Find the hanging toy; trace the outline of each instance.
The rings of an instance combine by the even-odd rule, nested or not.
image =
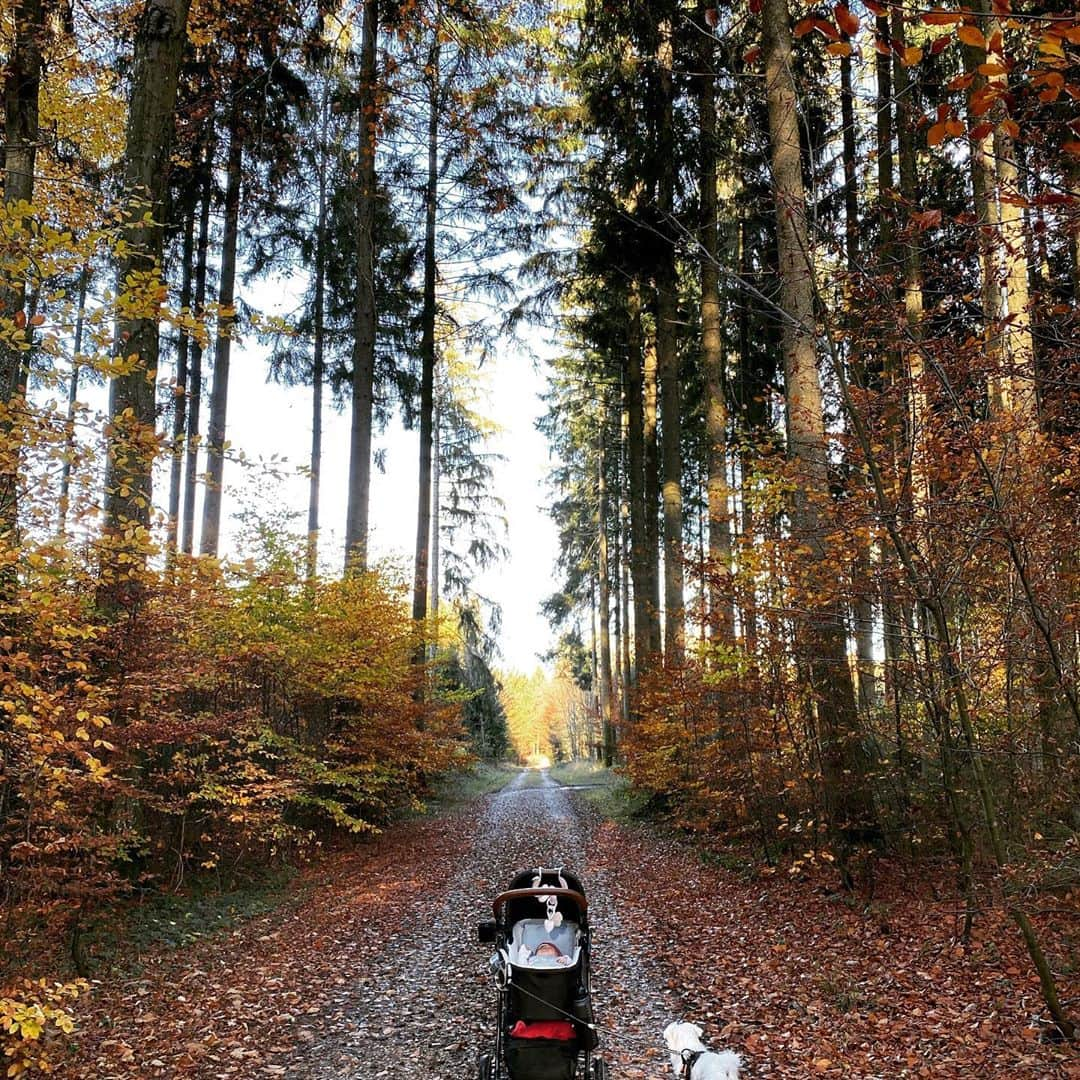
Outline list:
[[[558,898],[555,896],[549,896],[546,900],[546,910],[547,916],[544,923],[546,931],[550,932],[556,927],[562,924],[563,920],[563,914],[557,910]]]
[[[544,923],[545,928],[549,933],[556,927],[561,925],[563,921],[563,914],[557,910],[558,898],[553,895],[537,897],[537,899],[546,906],[546,917]],[[565,890],[568,886],[566,881],[562,874],[562,868],[560,866],[551,872],[557,876],[558,887]],[[544,870],[541,866],[532,879],[532,886],[535,890],[541,887]]]

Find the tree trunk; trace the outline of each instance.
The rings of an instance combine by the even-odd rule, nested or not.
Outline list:
[[[708,617],[711,638],[729,644],[734,640],[734,602],[729,580],[731,573],[731,532],[727,470],[727,414],[720,306],[717,186],[716,99],[715,75],[713,71],[715,40],[703,19],[703,3],[699,8],[703,60],[699,97],[701,152],[700,172],[701,206],[701,270],[702,370],[706,385],[706,433],[708,520],[709,524]]]
[[[235,321],[234,294],[244,145],[245,134],[235,95],[239,92],[241,63],[233,83],[234,104],[231,118],[227,156],[223,235],[218,298],[219,311],[216,332],[214,369],[207,442],[207,476],[203,507],[200,554],[216,557],[219,551],[221,508],[222,504],[231,345]]]
[[[608,545],[608,504],[605,443],[606,402],[601,401],[599,407],[600,422],[597,437],[597,463],[598,509],[597,519],[599,618],[599,693],[602,727],[603,763],[610,767],[613,761],[614,747],[614,732],[612,698],[612,669],[610,631],[610,591]]]
[[[666,3],[658,25],[659,43],[657,56],[660,84],[660,107],[657,143],[659,164],[658,205],[663,236],[657,244],[656,287],[656,350],[661,403],[661,446],[663,481],[662,494],[664,554],[664,663],[678,664],[683,660],[685,629],[683,555],[682,548],[681,412],[677,331],[678,321],[678,287],[673,230],[675,168],[674,153],[674,14]]]
[[[1000,225],[1005,267],[1006,301],[1008,324],[1005,337],[1006,370],[1001,389],[1001,407],[1013,415],[1023,438],[1028,442],[1038,431],[1038,407],[1035,373],[1035,358],[1030,305],[1029,269],[1022,208],[1024,200],[1019,185],[1015,145],[1011,136],[999,126],[993,135],[1000,187]]]
[[[859,708],[866,715],[876,703],[877,693],[873,639],[874,608],[870,588],[870,557],[869,542],[861,537],[856,537],[853,609],[855,626],[857,681]],[[851,56],[841,56],[841,96],[845,221],[845,247],[847,270],[852,283],[859,271],[859,219],[856,163],[857,137],[853,90]],[[858,355],[853,360],[861,386],[867,384],[865,356]],[[851,483],[861,485],[861,478],[857,470],[852,470]],[[850,41],[849,36],[845,32],[844,41]]]
[[[818,719],[831,829],[842,838],[864,834],[874,823],[874,808],[866,782],[866,763],[846,652],[847,636],[836,593],[835,571],[823,539],[828,527],[822,516],[829,508],[827,453],[820,383],[816,366],[813,267],[807,225],[795,88],[791,67],[791,36],[787,0],[764,0],[762,45],[768,107],[771,158],[776,205],[781,307],[784,315],[782,337],[787,403],[788,451],[799,467],[801,485],[790,501],[791,533],[810,550],[819,575],[814,588],[821,598],[797,628],[797,641],[808,671]]]
[[[915,519],[925,525],[929,521],[930,501],[929,464],[926,451],[929,410],[927,398],[925,364],[921,347],[924,311],[921,252],[916,234],[908,227],[901,242],[902,287],[907,339],[904,360],[908,382],[907,430],[911,468],[910,486],[912,509]],[[896,98],[896,121],[899,155],[900,191],[910,219],[911,212],[920,204],[917,170],[916,139],[917,110],[914,103],[910,76],[900,57],[905,46],[905,16],[902,8],[894,7],[891,13],[893,42],[898,54],[894,57],[893,76]]]
[[[125,252],[117,267],[117,293],[130,295],[135,309],[116,321],[116,349],[125,369],[111,380],[105,485],[105,531],[135,550],[133,567],[141,566],[145,557],[151,511],[151,475],[158,444],[155,428],[155,381],[158,361],[160,302],[159,290],[138,285],[139,296],[131,296],[133,281],[160,280],[163,233],[162,222],[166,196],[176,97],[190,0],[147,0],[137,30],[124,160]],[[116,568],[116,579],[104,582],[114,598],[129,570]],[[125,528],[135,525],[134,539],[125,538]]]
[[[359,162],[356,196],[357,253],[352,362],[352,418],[350,440],[349,486],[345,538],[345,572],[362,571],[367,565],[367,552],[377,316],[375,297],[375,253],[374,232],[376,189],[375,163],[377,131],[376,56],[379,10],[378,0],[364,0],[363,11],[359,105]]]
[[[328,86],[324,83],[320,112],[319,174],[317,179],[318,201],[316,235],[313,319],[312,402],[312,432],[310,462],[305,579],[311,584],[315,582],[318,571],[319,514],[322,446],[323,383],[325,375],[324,342],[326,256],[327,238],[327,177],[329,149],[326,145],[330,106]]]
[[[190,556],[194,550],[194,530],[200,418],[202,390],[202,366],[203,348],[201,335],[192,339],[189,375],[189,399],[187,413],[186,454],[182,522],[181,550]],[[195,318],[202,324],[205,316],[210,215],[213,191],[213,171],[214,141],[212,131],[205,147],[202,165],[202,184],[198,239],[196,247],[196,259],[193,310]]]
[[[660,617],[660,542],[658,511],[660,496],[659,450],[657,424],[657,355],[655,339],[646,336],[643,340],[644,373],[643,392],[644,421],[643,425],[644,515],[646,541],[645,552],[648,569],[647,583],[649,590],[646,601],[650,617],[648,625],[650,634],[647,644],[647,656],[662,657]]]
[[[1000,221],[995,191],[996,173],[992,132],[973,140],[969,157],[975,214],[977,218],[981,284],[982,310],[986,360],[988,365],[988,395],[995,407],[1000,407],[1002,366],[1001,332],[1002,302],[998,256]],[[968,101],[986,86],[986,77],[977,70],[987,59],[986,50],[964,43],[963,50],[965,70],[972,80]],[[970,114],[969,121],[973,128],[980,123],[980,119]]]
[[[419,625],[427,616],[429,555],[434,397],[436,300],[436,233],[437,219],[440,73],[439,27],[437,23],[425,73],[428,92],[427,171],[425,190],[425,226],[421,353],[420,436],[417,514],[412,617]],[[422,641],[419,647],[419,658],[423,659],[424,649]]]
[[[433,623],[433,633],[438,634],[439,599],[440,591],[440,509],[441,505],[440,484],[441,471],[440,454],[440,409],[436,405],[433,428],[432,482],[431,519],[430,543],[431,545],[430,604]]]
[[[619,485],[619,601],[621,616],[620,646],[621,650],[620,716],[625,729],[630,719],[630,690],[632,681],[630,611],[630,564],[631,560],[629,538],[630,509],[626,471],[629,416],[628,395],[624,392],[620,434],[623,451],[620,456]]]
[[[754,455],[751,444],[760,433],[764,420],[764,390],[759,385],[758,373],[751,357],[749,316],[751,301],[750,291],[746,287],[753,279],[747,240],[747,222],[745,213],[740,216],[737,263],[739,271],[740,291],[738,297],[738,389],[739,419],[744,437],[739,450],[740,488],[740,535],[742,545],[752,545],[755,533],[753,490]],[[740,593],[740,614],[744,651],[750,658],[757,654],[758,616],[754,575],[746,575]]]
[[[658,611],[652,600],[655,594],[656,547],[649,530],[650,512],[645,462],[647,451],[646,405],[643,381],[644,348],[640,291],[636,282],[631,285],[627,301],[628,338],[624,370],[624,382],[628,417],[626,463],[630,517],[630,559],[634,598],[634,665],[636,679],[648,670],[651,659],[658,651]],[[651,515],[655,531],[655,508]]]
[[[170,564],[177,552],[178,540],[183,456],[189,369],[190,335],[181,327],[177,347],[177,359],[173,393],[173,415],[167,524],[166,554]],[[180,308],[183,315],[190,315],[192,299],[195,238],[195,224],[197,199],[193,198],[185,208],[184,232],[182,250]]]
[[[46,10],[42,0],[14,0],[15,37],[7,60],[4,84],[5,109],[4,172],[3,202],[9,212],[21,202],[32,203],[39,121],[38,109]],[[19,442],[18,431],[25,392],[23,384],[23,350],[11,344],[0,343],[0,540],[14,546],[18,525]],[[21,314],[24,318],[25,282],[21,278],[0,289],[0,314],[7,320]],[[6,567],[0,574],[0,590],[7,596],[14,584],[14,569]],[[17,327],[16,340],[24,339],[28,348],[32,330],[25,322],[22,328]],[[21,219],[13,225],[22,227]]]
[[[65,537],[67,517],[70,507],[70,480],[75,448],[75,419],[85,321],[86,301],[90,277],[89,264],[84,264],[79,277],[78,305],[74,338],[71,374],[69,382],[65,427],[65,441],[60,483],[57,531],[59,537]]]

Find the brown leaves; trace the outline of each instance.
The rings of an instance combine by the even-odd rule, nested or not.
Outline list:
[[[841,32],[849,36],[853,36],[858,32],[860,25],[859,19],[843,4],[838,4],[833,7],[833,12],[836,23]]]
[[[814,17],[801,20],[794,28],[795,37],[802,37],[816,30],[830,41],[839,41],[841,37],[840,31],[831,23],[824,19]]]

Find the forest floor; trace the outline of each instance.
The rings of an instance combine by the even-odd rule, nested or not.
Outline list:
[[[992,1078],[1027,1080],[1080,1077],[1078,1052],[1038,1041],[1039,990],[1015,931],[992,913],[980,920],[971,950],[956,948],[954,906],[885,877],[869,910],[804,883],[707,866],[685,843],[666,839],[642,826],[606,821],[583,795],[544,776],[522,773],[502,791],[396,826],[356,850],[329,854],[298,877],[286,902],[239,925],[178,948],[157,947],[129,960],[129,975],[103,978],[81,1005],[72,1056],[56,1074],[86,1080],[132,1080],[145,1077],[285,1077],[294,1080],[469,1080],[478,1054],[492,1044],[496,997],[487,966],[491,948],[475,944],[475,923],[489,916],[490,902],[516,870],[539,864],[571,866],[586,883],[593,931],[594,1002],[614,1080],[671,1076],[660,1033],[671,1019],[692,1019],[705,1028],[707,1043],[743,1053],[749,1078]]]

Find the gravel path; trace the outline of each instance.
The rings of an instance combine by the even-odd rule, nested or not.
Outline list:
[[[490,903],[518,870],[536,865],[567,866],[580,875],[588,895],[593,936],[593,991],[604,1056],[617,1063],[620,1080],[661,1075],[660,1031],[680,1010],[662,961],[634,943],[647,939],[639,930],[625,934],[623,920],[648,919],[646,907],[616,913],[609,877],[613,870],[593,863],[590,841],[597,822],[582,802],[543,773],[541,786],[527,786],[531,773],[521,773],[511,785],[487,799],[477,819],[458,820],[457,827],[475,827],[473,846],[451,880],[431,882],[429,894],[402,920],[400,929],[380,944],[367,942],[361,970],[346,973],[346,985],[336,1003],[348,1020],[348,1029],[329,1036],[289,1063],[286,1075],[294,1080],[373,1080],[414,1076],[432,1080],[461,1080],[472,1076],[476,1058],[494,1039],[495,993],[487,967],[491,949],[476,944],[475,924],[490,916]]]

